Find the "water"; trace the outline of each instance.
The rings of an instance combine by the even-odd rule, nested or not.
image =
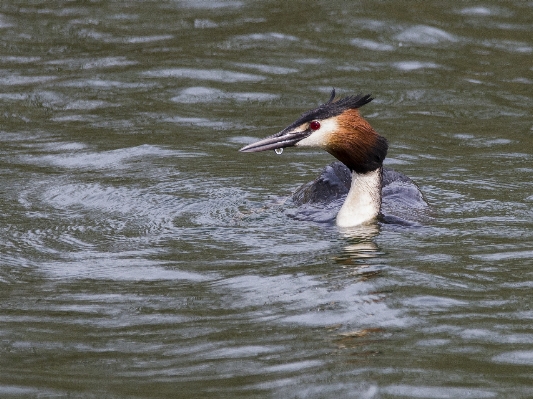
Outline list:
[[[335,1],[307,3],[298,1],[20,2],[6,0],[0,7],[0,159],[2,182],[0,189],[0,397],[150,398],[203,397],[519,398],[533,396],[533,312],[529,301],[533,279],[533,196],[532,3],[527,1],[450,3],[427,1],[409,7],[397,2],[357,4]],[[341,233],[336,227],[294,219],[287,197],[332,160],[328,154],[309,150],[287,150],[280,158],[273,153],[243,154],[236,151],[243,145],[281,130],[306,110],[326,101],[333,86],[340,95],[371,92],[376,99],[360,111],[391,144],[386,165],[402,171],[418,183],[432,209],[423,226],[415,228],[383,225]]]

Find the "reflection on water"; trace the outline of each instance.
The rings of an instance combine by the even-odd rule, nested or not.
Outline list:
[[[431,0],[406,9],[403,3],[366,4],[271,2],[212,1],[112,2],[3,2],[0,6],[0,172],[3,180],[0,189],[0,397],[359,397],[363,398],[408,397],[530,397],[533,332],[529,325],[533,231],[532,190],[531,4],[518,1],[444,5]],[[371,92],[376,99],[361,112],[391,144],[386,165],[404,173],[418,184],[431,208],[412,211],[418,225],[381,223],[340,231],[333,224],[312,222],[290,199],[299,186],[314,179],[332,158],[324,152],[286,150],[281,158],[272,152],[246,157],[236,151],[243,145],[278,131],[302,112],[320,104],[334,86],[341,95]],[[336,208],[321,211],[332,220]]]

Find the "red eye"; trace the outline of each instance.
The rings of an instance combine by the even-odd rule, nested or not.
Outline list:
[[[315,121],[310,122],[309,127],[311,130],[315,131],[319,129],[320,129],[321,125],[320,122],[315,120]]]

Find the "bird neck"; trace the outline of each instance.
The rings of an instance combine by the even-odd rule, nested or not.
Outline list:
[[[352,172],[352,181],[351,186],[345,201],[340,209],[336,219],[336,222],[339,227],[352,227],[369,222],[376,218],[380,213],[382,196],[382,166],[377,169],[366,173],[360,173]]]

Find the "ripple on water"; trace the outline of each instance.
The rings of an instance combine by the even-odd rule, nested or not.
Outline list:
[[[529,54],[533,52],[533,47],[527,43],[519,41],[505,40],[484,40],[482,43],[483,46],[500,50],[512,53]]]
[[[497,392],[468,387],[462,388],[456,387],[434,386],[394,385],[390,385],[380,389],[381,392],[397,397],[418,398],[452,399],[455,398],[491,398],[499,396]]]
[[[41,57],[18,56],[17,56],[0,56],[0,62],[3,63],[14,63],[21,64],[34,63],[41,60]]]
[[[210,29],[219,27],[219,24],[209,19],[195,19],[193,24],[195,29]]]
[[[147,156],[154,157],[179,156],[181,157],[198,156],[198,153],[191,154],[175,150],[169,150],[156,146],[145,144],[140,146],[100,152],[80,153],[82,152],[66,154],[62,152],[61,147],[66,145],[75,146],[75,143],[58,143],[60,153],[56,154],[38,155],[26,155],[19,157],[20,161],[30,164],[47,165],[51,165],[59,167],[75,169],[89,169],[96,170],[101,169],[126,167],[125,162],[133,159]],[[53,150],[58,147],[52,147]]]
[[[464,134],[455,134],[452,136],[463,141],[461,145],[472,146],[477,148],[484,147],[493,147],[502,145],[506,145],[512,143],[512,140],[504,138],[499,138],[477,137],[472,134]],[[490,155],[493,157],[493,154]]]
[[[377,51],[392,51],[396,48],[392,45],[367,39],[355,38],[349,42],[356,47],[368,50]]]
[[[227,347],[206,352],[198,357],[201,358],[207,359],[230,358],[240,358],[255,357],[259,355],[272,353],[275,352],[281,352],[286,349],[286,347],[278,345],[260,346],[256,345],[252,346],[252,345],[247,346],[243,345],[241,346],[231,347]]]
[[[487,17],[499,17],[512,18],[515,14],[511,9],[501,6],[505,3],[499,3],[501,4],[494,3],[494,5],[488,6],[478,6],[466,7],[456,10],[455,12],[462,15],[474,17],[482,17],[478,19],[483,23],[485,23],[484,27],[491,27],[490,25],[486,25],[487,22],[492,20],[492,18],[484,18]]]
[[[533,250],[527,250],[525,251],[519,250],[515,251],[503,251],[495,253],[477,254],[471,255],[472,258],[488,262],[498,262],[510,260],[533,259]]]
[[[533,351],[529,350],[521,350],[517,351],[505,352],[495,356],[492,359],[493,362],[520,365],[524,365],[533,366]]]
[[[25,93],[0,93],[0,99],[12,101],[17,101],[26,100],[30,97],[29,94]]]
[[[425,309],[437,312],[446,310],[450,308],[454,308],[468,306],[468,302],[445,297],[441,296],[419,296],[410,298],[404,301],[404,303],[414,308],[421,309]]]
[[[124,281],[155,281],[168,280],[198,282],[208,281],[213,278],[202,274],[189,271],[177,270],[173,268],[166,268],[162,262],[157,262],[146,259],[149,252],[145,251],[126,251],[120,254],[114,254],[93,252],[85,250],[81,256],[76,257],[71,261],[59,261],[40,263],[39,269],[51,278],[58,279],[82,279],[101,280]]]
[[[207,118],[187,117],[174,116],[172,117],[163,118],[162,120],[166,122],[175,123],[182,125],[191,125],[195,126],[212,128],[221,129],[232,129],[236,127],[236,125],[232,123],[218,120],[211,120]]]
[[[92,110],[102,108],[116,107],[121,105],[118,103],[112,103],[104,101],[98,100],[76,100],[68,103],[64,108],[64,110]]]
[[[299,58],[295,60],[295,62],[306,65],[317,65],[326,63],[326,59],[324,58]]]
[[[176,4],[177,6],[182,8],[201,9],[207,9],[212,10],[210,9],[231,8],[239,8],[243,6],[243,1],[227,1],[205,0],[182,0]]]
[[[136,43],[147,43],[159,41],[169,40],[174,38],[174,36],[172,35],[154,35],[150,36],[145,36],[131,37],[123,39],[122,38],[122,42],[135,44]]]
[[[478,7],[469,7],[459,10],[459,13],[465,15],[486,16],[494,14],[494,13],[491,8],[480,6],[476,6]]]
[[[295,36],[274,32],[268,33],[255,33],[244,35],[235,36],[233,39],[243,41],[287,41],[292,42],[300,40]]]
[[[240,93],[236,92],[228,92],[221,90],[205,87],[192,87],[182,90],[178,96],[171,98],[172,101],[180,103],[203,103],[219,101],[230,99],[238,101],[269,101],[280,97],[276,95],[264,93],[244,92]]]
[[[22,76],[13,74],[5,77],[0,77],[0,85],[11,86],[29,85],[39,83],[43,83],[51,81],[57,79],[57,76]]]
[[[88,87],[100,89],[123,88],[127,89],[130,88],[141,88],[152,87],[153,85],[145,83],[130,83],[118,81],[105,80],[99,79],[82,79],[78,80],[74,80],[63,82],[59,84],[60,86],[71,87],[84,88]]]
[[[108,57],[88,59],[72,58],[74,59],[64,59],[54,60],[46,62],[46,64],[51,65],[60,65],[74,69],[87,69],[108,68],[115,67],[128,66],[138,64],[138,61],[129,60],[125,57],[118,56],[120,57]]]
[[[293,73],[297,73],[299,70],[295,68],[292,68],[277,66],[261,64],[243,63],[234,63],[235,66],[257,70],[261,72],[266,73],[277,75],[284,75]]]
[[[84,143],[74,142],[55,142],[51,143],[46,143],[42,144],[41,149],[57,152],[78,151],[87,149],[88,145]]]
[[[44,389],[41,387],[37,388],[25,387],[24,386],[6,385],[0,384],[0,394],[2,397],[5,393],[5,397],[26,397],[28,396],[33,397],[37,397],[41,395],[50,396],[48,397],[60,396],[63,394],[58,391],[48,389]]]
[[[73,178],[60,176],[51,180],[29,185],[27,189],[19,192],[18,203],[27,209],[26,216],[33,227],[28,230],[10,232],[11,240],[17,243],[17,247],[27,248],[37,254],[48,254],[57,259],[52,262],[38,262],[48,274],[60,278],[116,278],[134,280],[151,280],[184,279],[198,281],[205,278],[193,272],[168,269],[164,262],[152,262],[147,256],[152,256],[160,250],[159,241],[163,242],[176,236],[175,218],[186,212],[197,211],[201,205],[196,201],[175,195],[175,189],[163,187],[134,188],[92,183],[67,182]],[[49,221],[53,214],[62,222],[51,225]],[[179,182],[172,185],[179,185],[183,193],[186,185]],[[146,277],[147,269],[150,276]]]
[[[206,69],[184,68],[174,68],[170,69],[143,72],[143,75],[155,78],[175,78],[192,79],[214,81],[229,83],[244,82],[258,82],[266,79],[264,76],[218,69]]]
[[[253,275],[239,276],[220,281],[214,285],[229,291],[226,295],[232,297],[227,306],[236,309],[256,308],[258,306],[279,309],[279,314],[269,314],[267,318],[273,318],[282,323],[293,323],[309,326],[326,326],[336,324],[347,325],[352,328],[369,325],[382,327],[399,326],[405,327],[408,322],[406,318],[399,316],[399,311],[389,308],[380,294],[375,293],[375,286],[366,282],[355,282],[351,280],[349,284],[340,285],[333,290],[332,284],[308,275],[293,275],[261,276]]]
[[[100,119],[98,116],[94,115],[66,115],[62,116],[58,116],[51,118],[51,121],[58,122],[92,122],[96,121]]]
[[[11,101],[22,101],[29,100],[33,103],[52,108],[62,107],[69,102],[69,99],[65,96],[55,92],[39,90],[36,90],[32,92],[18,93],[0,93],[0,99]]]
[[[57,184],[53,187],[43,190],[40,196],[43,202],[55,208],[62,209],[77,206],[88,209],[95,209],[102,212],[111,213],[117,212],[122,214],[139,213],[138,216],[145,215],[150,212],[141,190],[137,190],[120,187],[105,186],[98,183],[73,183],[69,184]]]
[[[45,189],[41,187],[34,187],[30,190],[20,195],[19,202],[31,210],[38,206],[47,208],[59,214],[68,214],[74,218],[72,223],[86,223],[87,228],[97,227],[114,235],[116,240],[128,240],[128,236],[135,239],[149,236],[156,240],[161,235],[174,230],[173,220],[185,212],[199,207],[198,201],[194,202],[171,194],[161,193],[153,193],[153,189],[138,189],[108,186],[96,183],[57,183],[52,187]],[[80,217],[84,222],[78,221]]]
[[[400,42],[406,42],[423,45],[434,45],[447,42],[456,42],[457,38],[453,35],[441,29],[425,25],[418,25],[406,29],[393,37]]]
[[[400,62],[395,62],[391,65],[395,68],[402,71],[410,71],[422,69],[434,69],[441,68],[441,66],[435,63],[430,62],[410,61],[402,61]]]
[[[300,41],[298,37],[275,32],[271,32],[269,33],[255,33],[235,36],[220,44],[219,48],[232,51],[237,50],[254,49],[259,47],[263,49],[270,48],[276,51],[279,51],[280,47],[284,46],[289,47]]]
[[[8,21],[6,17],[2,14],[0,14],[0,29],[3,29],[12,27],[16,26],[16,25]]]

